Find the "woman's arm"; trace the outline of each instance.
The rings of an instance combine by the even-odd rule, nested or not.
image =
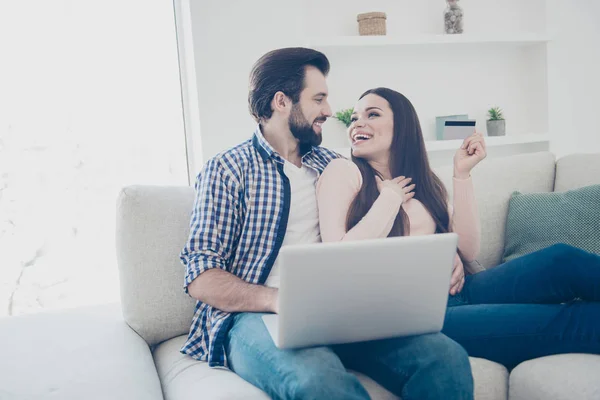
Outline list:
[[[319,219],[322,242],[346,241],[381,238],[386,237],[389,233],[402,203],[402,196],[393,189],[388,187],[383,188],[379,196],[365,216],[350,231],[346,231],[347,214],[352,203],[362,184],[362,178],[357,166],[349,160],[337,159],[331,162],[321,176],[317,184],[317,199],[319,211]]]
[[[454,191],[454,212],[450,212],[451,222],[451,229],[457,233],[459,237],[459,248],[465,260],[469,262],[474,261],[479,254],[480,248],[480,223],[474,193],[473,184],[470,175],[471,170],[487,156],[484,136],[480,133],[475,133],[465,139],[460,147],[455,154],[454,159],[454,177],[453,181]]]
[[[474,261],[478,256],[480,251],[481,233],[480,223],[478,211],[474,193],[473,181],[470,177],[466,179],[453,178],[453,201],[454,207],[449,207],[450,211],[451,225],[452,231],[456,232],[459,236],[458,247],[466,262]]]

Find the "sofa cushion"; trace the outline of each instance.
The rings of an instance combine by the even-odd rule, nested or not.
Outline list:
[[[165,400],[194,400],[198,398],[198,394],[202,392],[202,398],[208,400],[217,399],[269,400],[267,395],[232,372],[225,369],[211,369],[206,362],[197,361],[186,355],[182,355],[179,351],[187,337],[181,336],[158,345],[154,350],[154,359],[162,385]],[[475,382],[475,400],[506,400],[508,389],[508,372],[503,366],[484,359],[470,358]],[[364,374],[352,372],[357,376],[370,395],[373,400],[394,400],[399,399]]]
[[[480,255],[477,260],[486,268],[495,266],[500,263],[504,249],[504,240],[505,226],[509,201],[514,191],[527,192],[551,192],[554,186],[555,158],[553,154],[548,152],[540,152],[493,159],[486,159],[473,169],[472,175],[480,218],[482,238]],[[453,168],[451,166],[434,169],[452,196],[452,182]]]
[[[600,153],[598,154],[576,154],[563,157],[558,160],[556,164],[556,179],[554,191],[559,192],[596,184],[600,184]]]
[[[565,192],[551,193],[535,193],[523,194],[515,192],[509,203],[509,209],[506,227],[506,242],[504,256],[505,262],[525,255],[558,243],[565,243],[592,253],[600,254],[600,185],[593,185]]]
[[[507,370],[503,365],[481,358],[470,357],[470,362],[474,380],[474,396],[475,400],[508,400],[508,386],[509,374]]]
[[[155,363],[161,383],[165,400],[196,400],[200,398],[208,400],[217,399],[223,399],[268,400],[269,398],[266,394],[230,371],[222,368],[209,368],[208,363],[196,360],[179,352],[188,335],[183,335],[157,345],[153,352]]]
[[[119,196],[117,208],[117,257],[120,276],[121,298],[124,318],[129,325],[151,345],[188,332],[190,328],[194,309],[195,301],[183,292],[184,269],[179,259],[179,254],[187,239],[194,195],[194,190],[190,187],[167,187],[131,186],[122,190]]]
[[[600,356],[583,354],[563,354],[535,359],[523,363],[514,368],[511,374],[509,395],[511,400],[595,400],[600,399]]]
[[[58,312],[52,312],[0,319],[0,399],[73,400],[162,400],[162,392],[150,350],[146,342],[125,324],[118,305],[83,308]]]

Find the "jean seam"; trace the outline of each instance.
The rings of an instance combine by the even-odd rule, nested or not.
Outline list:
[[[252,356],[257,360],[264,362],[267,358],[264,353],[256,351],[255,347],[250,345],[250,343],[245,339],[245,335],[237,335],[236,341],[237,339],[241,345],[251,352]],[[280,390],[275,390],[274,386],[272,389],[274,390],[272,394],[278,398],[282,398]],[[266,388],[259,388],[264,391],[268,387],[264,387]],[[277,369],[277,373],[279,376],[279,369]],[[229,343],[231,343],[231,338],[229,338]]]

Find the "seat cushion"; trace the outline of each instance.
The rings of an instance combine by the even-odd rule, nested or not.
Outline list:
[[[196,400],[200,392],[205,400],[219,399],[232,399],[265,400],[270,399],[267,395],[232,372],[224,369],[211,369],[206,362],[197,361],[186,355],[182,355],[179,351],[187,337],[181,336],[158,345],[154,350],[154,359],[162,385],[165,400]],[[503,366],[483,359],[471,358],[471,362],[475,383],[475,400],[507,400],[508,373]],[[398,398],[365,375],[350,371],[357,376],[370,395],[373,400],[397,400]]]
[[[474,380],[474,394],[475,400],[508,400],[508,384],[509,374],[507,370],[503,365],[481,358],[470,357],[470,361]]]
[[[564,354],[539,358],[522,363],[513,370],[510,376],[510,400],[595,400],[600,399],[600,356],[583,354]]]
[[[197,400],[201,398],[206,400],[223,399],[268,400],[269,398],[266,394],[227,369],[210,369],[207,362],[201,362],[179,352],[187,337],[183,335],[164,342],[155,347],[153,351],[154,359],[162,387],[165,400]]]
[[[160,384],[149,347],[123,320],[119,305],[114,306],[90,307],[66,311],[45,313],[0,319],[0,399],[73,400],[162,400]]]

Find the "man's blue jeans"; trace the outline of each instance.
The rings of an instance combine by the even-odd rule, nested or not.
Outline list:
[[[492,269],[467,277],[463,291],[455,296],[450,296],[443,332],[463,346],[471,356],[484,358],[501,363],[510,369],[524,361],[543,356],[564,353],[591,353],[600,354],[600,257],[567,245],[559,244],[516,259]]]
[[[425,399],[473,399],[473,381],[467,354],[462,347],[441,333],[326,347],[319,347],[296,350],[281,350],[276,348],[261,318],[262,314],[250,313],[236,314],[225,344],[230,368],[241,377],[264,391],[274,399],[309,399],[342,400],[369,399],[369,395],[355,376],[347,372],[348,368],[364,373],[404,400]]]

